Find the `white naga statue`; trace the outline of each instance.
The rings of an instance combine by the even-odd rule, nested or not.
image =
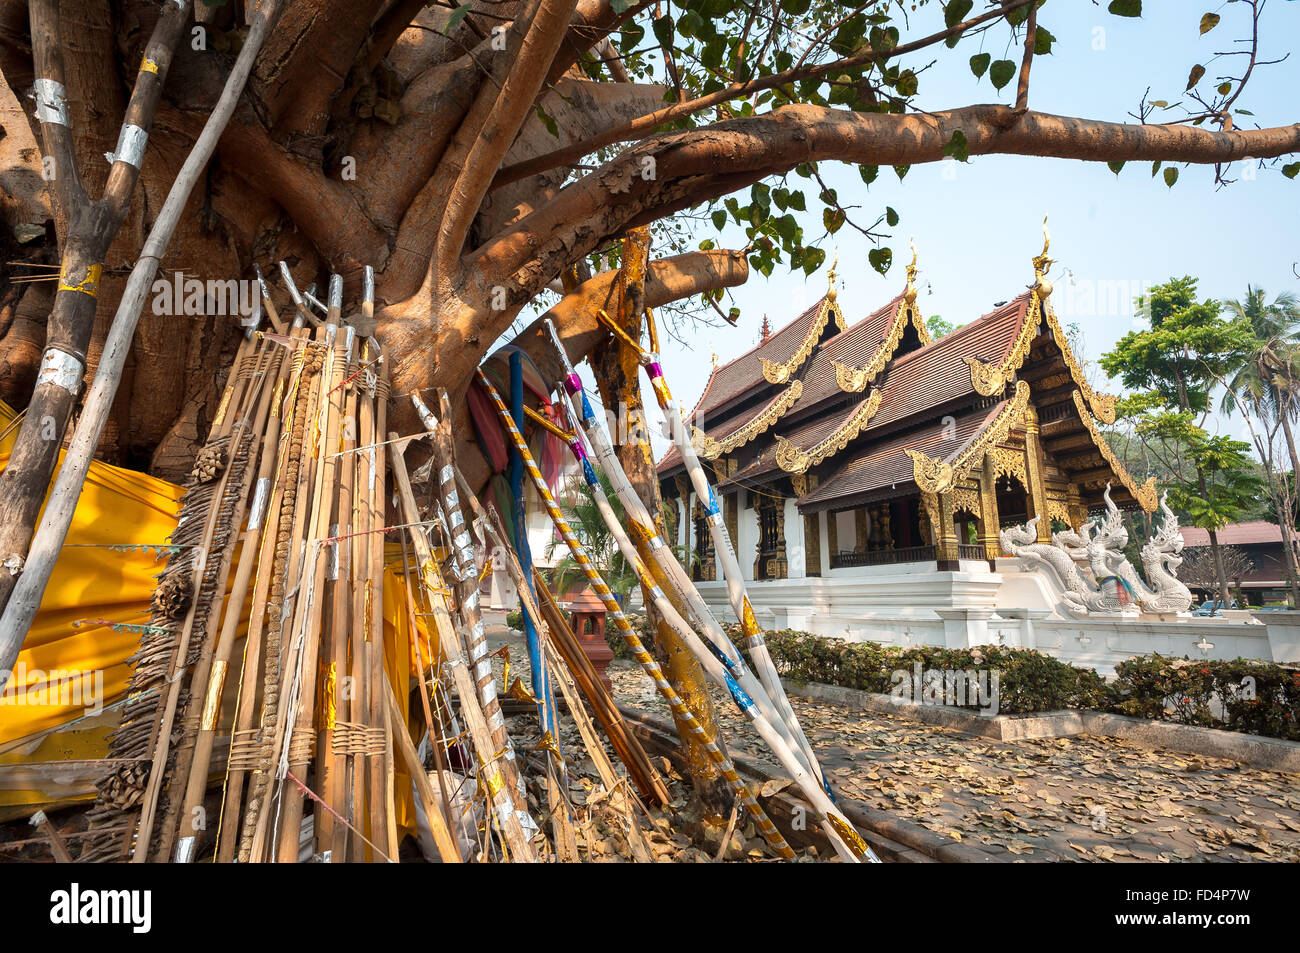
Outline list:
[[[1164,515],[1160,528],[1142,548],[1141,557],[1146,577],[1158,588],[1154,590],[1144,583],[1122,551],[1129,539],[1121,513],[1110,497],[1110,484],[1103,493],[1108,512],[1104,517],[1087,521],[1078,531],[1068,530],[1052,534],[1052,544],[1036,543],[1038,516],[1023,525],[1000,531],[1002,550],[1023,558],[1030,565],[1049,567],[1064,587],[1063,599],[1070,612],[1080,617],[1092,613],[1114,613],[1134,604],[1149,613],[1178,613],[1187,611],[1193,599],[1190,590],[1174,576],[1182,561],[1181,553],[1184,543],[1177,519],[1161,494],[1160,508]],[[1087,562],[1092,574],[1091,581],[1080,572],[1079,562]]]

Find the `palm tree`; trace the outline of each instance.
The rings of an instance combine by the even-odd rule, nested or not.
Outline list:
[[[594,493],[584,480],[574,475],[570,481],[565,495],[569,502],[561,507],[566,521],[587,552],[592,562],[620,603],[625,606],[627,594],[639,583],[635,571],[625,560],[597,505]],[[582,568],[570,554],[559,561],[553,570],[556,593],[562,593],[582,585],[585,578]],[[626,523],[624,509],[607,478],[602,472],[599,480],[616,518],[622,524]],[[548,551],[549,558],[565,543],[559,539],[552,539]]]
[[[1248,285],[1245,300],[1223,302],[1225,309],[1250,330],[1256,341],[1242,365],[1227,383],[1222,405],[1224,413],[1230,415],[1235,406],[1251,412],[1275,434],[1279,426],[1284,433],[1291,463],[1291,480],[1300,474],[1300,461],[1291,424],[1300,408],[1300,300],[1288,292],[1280,293],[1271,304],[1265,302],[1265,290]],[[1260,447],[1284,540],[1293,609],[1300,606],[1300,559],[1296,552],[1292,493],[1284,484],[1279,491],[1279,481],[1285,481],[1285,475],[1274,475],[1269,453]]]

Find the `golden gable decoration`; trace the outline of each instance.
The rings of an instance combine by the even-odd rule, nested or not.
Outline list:
[[[923,453],[909,449],[905,452],[912,458],[914,479],[922,491],[941,493],[947,492],[959,481],[966,479],[975,466],[981,464],[986,452],[1004,439],[1014,425],[1022,420],[1028,405],[1030,389],[1026,381],[1019,381],[1016,386],[1015,394],[993,421],[968,444],[951,463],[933,458]]]
[[[763,377],[768,383],[783,384],[789,381],[793,373],[803,365],[820,339],[831,319],[841,332],[847,328],[846,322],[840,310],[832,287],[823,300],[818,316],[812,323],[803,341],[791,357],[784,362],[778,363],[765,359],[760,359]],[[833,283],[834,268],[831,269],[830,278]]]
[[[1097,449],[1123,485],[1137,501],[1144,511],[1152,512],[1158,507],[1158,497],[1154,476],[1139,487],[1109,445],[1104,436],[1097,427],[1081,389],[1076,389],[1073,393],[1073,399],[1078,413]]]
[[[999,395],[1003,392],[1008,384],[1014,371],[1004,370],[995,365],[983,361],[978,358],[968,356],[962,359],[969,365],[972,386],[977,393],[987,397]]]
[[[877,389],[855,409],[843,424],[827,437],[807,451],[802,450],[781,436],[776,436],[777,449],[775,459],[781,470],[790,473],[802,473],[843,449],[864,429],[879,408],[883,392]]]
[[[711,461],[737,449],[768,430],[802,395],[803,386],[801,381],[796,380],[759,414],[736,431],[721,440],[714,439],[698,428],[692,426],[692,443],[700,456]]]
[[[860,369],[843,363],[831,360],[831,364],[835,372],[837,384],[843,392],[856,393],[865,390],[872,376],[865,367]]]

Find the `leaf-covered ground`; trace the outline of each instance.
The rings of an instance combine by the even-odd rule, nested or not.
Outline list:
[[[891,715],[852,711],[840,706],[791,697],[794,710],[836,788],[851,797],[1010,860],[1115,862],[1300,861],[1300,776],[1246,768],[1235,762],[1144,748],[1103,736],[1005,743],[976,738]],[[774,758],[730,700],[713,693],[725,740],[732,751],[775,765]],[[637,666],[615,661],[609,669],[618,700],[667,718],[668,712],[649,680]]]

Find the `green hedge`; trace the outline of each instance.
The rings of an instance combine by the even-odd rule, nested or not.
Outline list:
[[[1116,666],[1116,679],[1111,688],[1113,710],[1129,715],[1300,741],[1300,673],[1273,663],[1241,659],[1226,661],[1201,661],[1155,655],[1133,657]]]
[[[998,672],[998,712],[1013,714],[1072,708],[1096,708],[1106,697],[1105,681],[1092,670],[1074,667],[1037,651],[989,646],[967,649],[921,646],[905,648],[870,642],[847,642],[838,638],[818,636],[794,630],[765,632],[765,640],[778,670],[784,677],[801,682],[816,682],[889,695],[895,684],[895,671],[911,672],[918,661],[923,671],[980,670]],[[739,625],[727,626],[728,634],[748,657]],[[974,703],[959,707],[978,708]]]

